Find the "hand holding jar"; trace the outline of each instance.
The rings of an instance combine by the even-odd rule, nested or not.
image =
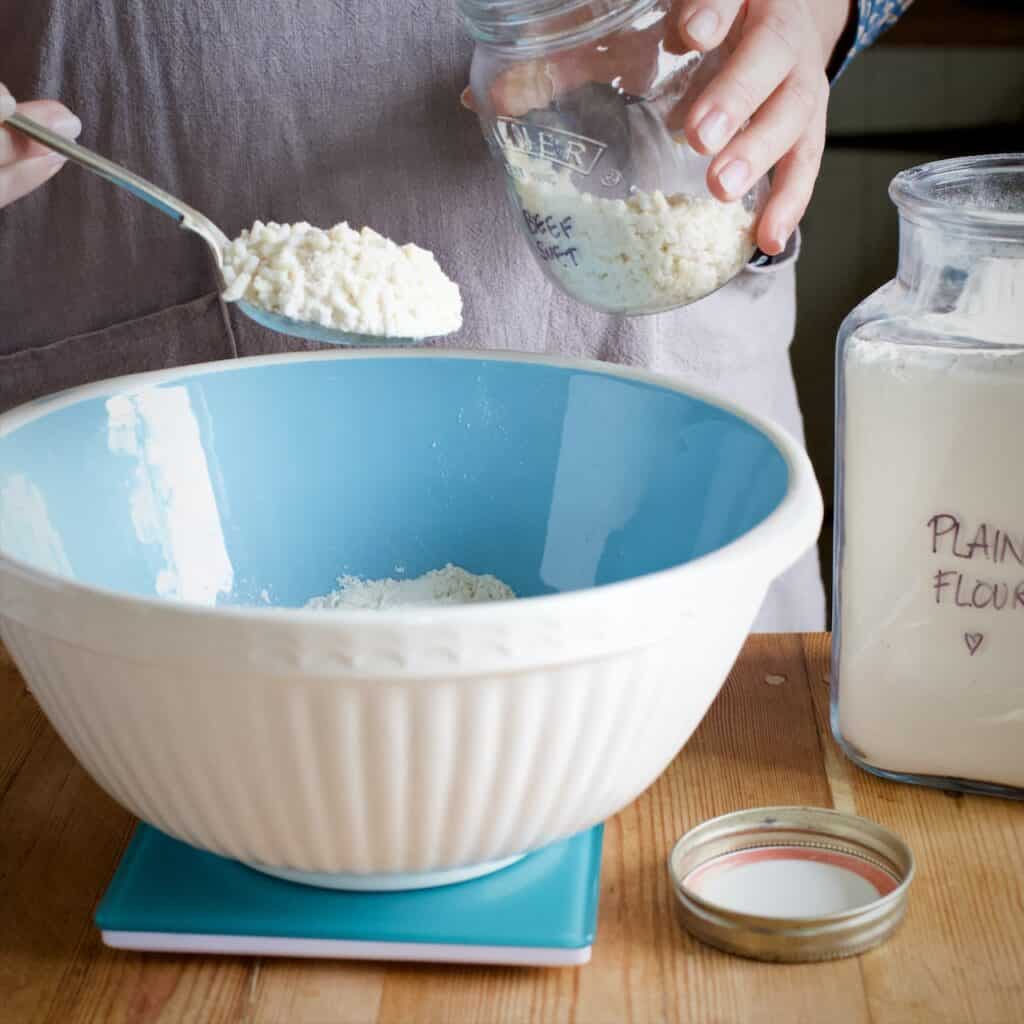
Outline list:
[[[543,268],[564,290],[595,308],[626,314],[656,312],[693,302],[731,280],[758,247],[769,256],[782,252],[808,204],[823,151],[828,90],[826,66],[849,19],[851,0],[481,0],[460,0],[466,22],[477,43],[467,101],[478,113],[490,144],[508,172],[512,195]],[[776,172],[770,195],[766,175],[774,167]]]

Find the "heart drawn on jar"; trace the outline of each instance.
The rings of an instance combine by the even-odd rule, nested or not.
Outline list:
[[[974,656],[981,647],[985,636],[981,633],[964,633],[964,640],[971,656]]]

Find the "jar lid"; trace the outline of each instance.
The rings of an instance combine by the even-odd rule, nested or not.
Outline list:
[[[741,811],[707,821],[680,838],[669,857],[669,869],[681,923],[696,939],[729,953],[766,961],[801,962],[833,959],[861,953],[885,941],[902,921],[915,865],[912,852],[902,839],[872,821],[831,810],[801,807],[773,807]]]

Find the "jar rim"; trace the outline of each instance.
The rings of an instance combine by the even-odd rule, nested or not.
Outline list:
[[[893,177],[888,194],[902,214],[914,219],[925,219],[970,233],[994,237],[1024,238],[1024,153],[1004,153],[947,159],[923,164],[901,172]],[[1007,197],[1017,200],[1014,205],[1006,207]]]
[[[543,49],[556,43],[566,45],[614,30],[622,21],[645,12],[658,4],[659,0],[456,0],[466,30],[479,43],[507,47],[519,51]],[[524,29],[561,18],[587,6],[605,8],[594,12],[594,17],[588,22],[570,27],[555,28],[550,31],[527,35],[521,34]]]

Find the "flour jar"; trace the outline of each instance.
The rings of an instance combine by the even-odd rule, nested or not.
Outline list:
[[[849,756],[866,769],[898,780],[1024,798],[1024,272],[1024,154],[967,158],[929,164],[897,175],[889,192],[899,211],[900,249],[897,276],[853,311],[840,330],[837,373],[837,478],[832,722],[834,732]]]
[[[755,252],[754,227],[769,192],[766,180],[757,181],[741,200],[725,203],[712,196],[706,182],[710,160],[687,145],[681,129],[687,108],[723,63],[728,44],[705,56],[685,48],[678,34],[672,0],[459,0],[464,22],[476,42],[471,74],[472,93],[485,138],[504,174],[517,221],[534,256],[553,283],[580,302],[604,312],[629,315],[655,313],[686,305],[714,292],[741,271]]]

